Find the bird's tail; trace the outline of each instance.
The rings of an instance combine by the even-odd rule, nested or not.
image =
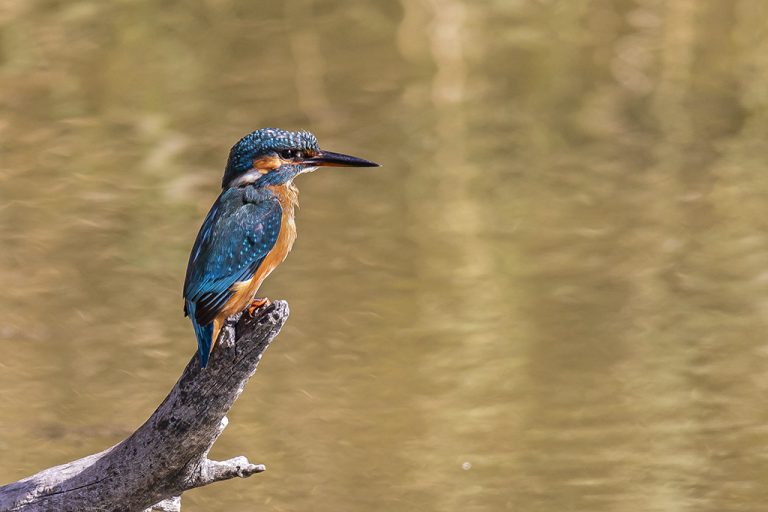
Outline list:
[[[198,344],[198,350],[201,368],[206,368],[211,351],[211,349],[213,338],[213,333],[214,327],[212,322],[205,325],[200,325],[197,320],[195,313],[196,305],[192,302],[186,302],[187,307],[186,311],[193,325]]]

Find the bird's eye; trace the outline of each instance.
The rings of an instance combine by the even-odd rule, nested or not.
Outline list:
[[[289,160],[300,159],[304,157],[304,153],[303,152],[291,149],[287,149],[279,152],[280,158],[284,160]]]

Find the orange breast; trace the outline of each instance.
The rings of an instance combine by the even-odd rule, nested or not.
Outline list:
[[[273,192],[280,202],[282,210],[281,228],[274,246],[265,257],[252,279],[235,283],[232,288],[233,294],[214,321],[213,339],[215,344],[221,327],[226,319],[230,316],[240,312],[250,305],[262,283],[276,267],[285,260],[292,247],[297,235],[294,217],[295,208],[298,204],[298,189],[291,183],[283,185],[267,187]]]

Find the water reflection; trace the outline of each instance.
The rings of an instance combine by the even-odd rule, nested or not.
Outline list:
[[[328,171],[301,179],[302,203],[296,251],[264,287],[268,295],[290,299],[293,316],[235,411],[215,453],[223,457],[245,452],[270,468],[255,481],[230,482],[185,495],[187,510],[360,510],[756,510],[766,501],[759,476],[765,472],[766,311],[766,114],[765,5],[754,1],[495,2],[484,4],[447,0],[350,5],[296,0],[283,4],[218,0],[159,6],[151,2],[0,3],[0,152],[0,338],[5,355],[0,363],[0,480],[7,481],[101,448],[124,437],[159,403],[195,349],[190,327],[181,316],[180,290],[187,252],[216,188],[229,144],[256,126],[310,127],[327,147],[367,156],[386,165],[380,172]]]

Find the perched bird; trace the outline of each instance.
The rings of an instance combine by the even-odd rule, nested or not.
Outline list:
[[[300,174],[314,171],[322,166],[377,167],[376,163],[356,157],[320,150],[315,135],[305,131],[293,132],[276,129],[260,129],[244,137],[232,147],[222,181],[222,191],[206,216],[191,252],[187,268],[184,289],[184,312],[191,319],[197,339],[201,367],[205,367],[225,320],[232,315],[248,309],[252,313],[268,299],[255,299],[256,294],[263,281],[286,257],[296,238],[294,215],[299,193],[292,180]]]

